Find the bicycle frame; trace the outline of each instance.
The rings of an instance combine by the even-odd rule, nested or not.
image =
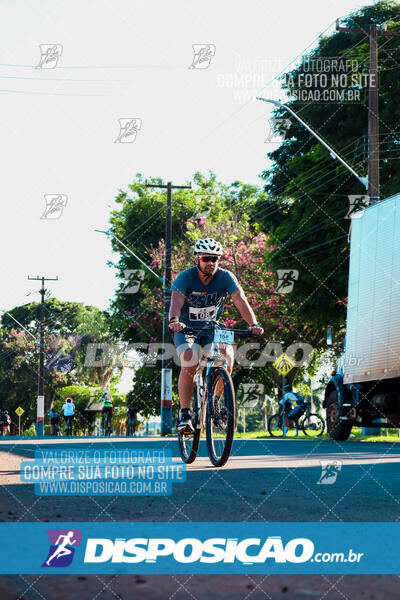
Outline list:
[[[197,414],[198,416],[197,429],[203,429],[205,425],[206,404],[204,401],[204,388],[205,390],[203,374],[205,368],[205,377],[207,388],[207,397],[208,409],[210,416],[213,416],[212,394],[210,373],[212,368],[222,366],[226,368],[228,361],[219,354],[219,344],[213,341],[211,347],[210,356],[206,357],[202,357],[197,366],[193,381],[196,383],[197,397]]]
[[[205,369],[205,379],[207,387],[207,393],[208,413],[212,418],[214,414],[214,409],[212,401],[212,383],[210,375],[211,369],[220,366],[227,368],[227,359],[222,356],[219,351],[220,343],[213,340],[211,344],[209,356],[203,356],[198,363],[194,377],[194,382],[196,383],[197,395],[197,406],[198,418],[197,429],[203,429],[205,425],[206,404],[204,402],[204,382],[203,373]],[[197,329],[187,327],[181,331],[195,334],[205,330],[226,329],[217,322],[211,320],[208,324],[214,327],[205,327]],[[245,338],[250,332],[246,330],[233,329],[229,328],[228,331],[236,333]]]

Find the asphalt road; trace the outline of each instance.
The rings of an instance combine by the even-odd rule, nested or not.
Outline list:
[[[170,438],[140,438],[128,441],[123,438],[100,439],[60,438],[55,445],[52,440],[11,440],[0,443],[0,521],[170,521],[397,521],[400,517],[400,444],[295,440],[236,440],[230,460],[223,469],[215,469],[208,460],[205,444],[201,442],[200,455],[193,465],[188,466],[186,483],[173,483],[173,492],[170,496],[88,497],[39,497],[34,494],[33,484],[21,484],[19,474],[20,462],[33,457],[35,448],[73,447],[78,448],[168,448],[179,462],[177,441]],[[380,599],[398,598],[400,590],[400,579],[396,576],[220,576],[83,576],[56,576],[9,576],[0,578],[0,598],[6,600],[56,599],[71,598],[150,598],[198,599],[221,598],[244,599],[269,598]],[[321,483],[322,465],[327,462],[335,465],[336,481],[331,484]]]

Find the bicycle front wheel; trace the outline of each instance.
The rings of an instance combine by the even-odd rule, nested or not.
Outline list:
[[[282,415],[278,413],[273,415],[268,419],[268,430],[271,436],[274,437],[283,437],[284,433],[283,428],[283,422]]]
[[[302,429],[306,436],[311,437],[319,437],[323,434],[325,427],[325,423],[323,419],[316,414],[312,413],[305,416],[302,422]]]
[[[199,417],[197,413],[197,386],[195,383],[194,387],[192,405],[192,424],[194,429],[193,433],[185,434],[187,433],[178,434],[178,439],[180,454],[183,462],[190,465],[195,459],[198,452],[200,440],[201,428],[198,428],[198,421]]]
[[[232,380],[226,369],[222,368],[213,370],[212,379],[212,388],[211,411],[209,402],[207,397],[206,431],[206,435],[209,457],[213,465],[217,467],[221,467],[227,462],[232,448],[235,425],[236,412],[235,409],[235,395]]]

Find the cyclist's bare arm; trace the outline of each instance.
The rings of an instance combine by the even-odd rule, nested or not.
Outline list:
[[[183,323],[179,323],[179,319],[181,312],[181,310],[185,300],[185,296],[179,292],[173,289],[171,296],[171,300],[169,314],[169,320],[175,318],[178,320],[169,324],[169,328],[174,332],[178,332],[182,330],[185,326]]]
[[[242,289],[238,289],[230,295],[235,306],[239,311],[242,317],[248,324],[253,334],[258,335],[263,335],[263,327],[252,327],[253,324],[258,322],[257,321],[256,317]]]

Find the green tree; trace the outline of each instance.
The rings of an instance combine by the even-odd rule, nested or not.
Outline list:
[[[328,152],[296,119],[292,118],[283,143],[269,155],[273,162],[272,168],[264,173],[266,198],[257,200],[252,218],[270,235],[277,250],[270,259],[273,269],[297,269],[300,274],[294,290],[286,299],[289,313],[296,322],[295,326],[300,336],[314,346],[323,345],[325,325],[330,322],[343,324],[345,319],[345,301],[347,294],[349,220],[345,218],[349,208],[348,195],[365,193],[363,186],[337,161],[333,161]],[[352,58],[358,60],[358,72],[363,73],[368,70],[369,37],[356,34],[336,32],[331,35],[321,38],[317,46],[296,69],[286,74],[282,84],[288,95],[287,103],[361,174],[366,175],[366,155],[363,149],[368,128],[368,96],[366,88],[362,90],[362,102],[329,104],[310,102],[303,105],[293,99],[292,94],[301,75],[305,73],[307,60],[328,57]],[[400,39],[380,37],[379,41],[380,51],[380,129],[382,198],[387,197],[400,191],[400,172],[398,168],[400,99],[399,61]],[[343,20],[346,26],[369,29],[370,23],[387,23],[388,29],[400,29],[400,7],[397,2],[385,1],[361,9]],[[276,117],[287,118],[289,114],[279,109],[275,113]],[[315,89],[322,90],[319,79]]]
[[[101,386],[119,377],[119,371],[112,362],[98,367],[85,366],[89,344],[106,342],[113,345],[116,340],[112,327],[112,320],[106,312],[92,306],[86,306],[82,303],[64,302],[51,298],[46,301],[45,322],[45,369],[44,373],[45,389],[45,412],[57,398],[57,391],[62,387],[70,385],[87,386],[95,385]],[[12,413],[19,404],[26,410],[24,420],[34,420],[36,416],[36,407],[39,351],[39,327],[40,303],[30,303],[13,309],[8,312],[31,332],[34,338],[21,328],[17,328],[15,321],[8,315],[4,314],[0,331],[0,407],[6,408]]]
[[[221,241],[225,252],[220,266],[232,271],[237,277],[265,330],[265,339],[272,340],[284,336],[291,337],[291,324],[285,326],[281,313],[287,309],[281,306],[281,295],[272,294],[277,284],[276,276],[269,268],[269,258],[273,249],[268,238],[264,233],[255,231],[250,225],[247,217],[230,212],[228,219],[226,214],[211,215],[206,219],[191,219],[185,222],[185,235],[183,239],[174,241],[172,256],[173,280],[179,272],[193,266],[193,243],[200,237],[213,237]],[[161,318],[162,312],[161,287],[148,288],[144,282],[142,303],[126,313],[126,326],[134,331],[134,335],[141,340],[152,343],[161,341]],[[160,361],[151,366],[141,365],[135,374],[133,390],[130,396],[134,400],[142,415],[158,414],[160,402],[159,375]],[[277,372],[268,367],[262,368],[252,367],[251,376],[253,380],[262,382],[268,390],[276,385]],[[247,327],[232,302],[228,300],[221,322],[230,327],[241,328]],[[161,271],[164,253],[164,244],[162,240],[151,254],[151,266]],[[238,385],[242,379],[248,377],[249,370],[236,365],[233,372],[235,384]],[[248,351],[247,358],[255,360],[260,351]],[[179,370],[176,364],[174,368],[175,384]]]
[[[153,263],[153,253],[165,236],[165,217],[166,191],[155,188],[147,188],[143,175],[137,174],[135,180],[129,187],[129,191],[121,191],[116,199],[117,209],[112,212],[110,218],[110,231],[121,240],[161,277],[163,273],[163,263]],[[173,195],[172,228],[172,237],[175,243],[185,239],[187,235],[187,222],[193,219],[198,222],[210,215],[215,220],[226,218],[234,211],[238,215],[246,215],[254,204],[257,197],[262,198],[266,195],[255,186],[236,181],[229,186],[217,181],[215,174],[210,172],[207,177],[198,172],[193,177],[193,189],[174,190]],[[133,341],[141,341],[149,337],[142,338],[137,329],[127,327],[126,315],[131,313],[132,308],[139,307],[149,294],[156,295],[159,291],[159,284],[154,276],[145,270],[145,280],[136,294],[126,293],[125,271],[143,269],[141,263],[112,239],[112,248],[120,257],[115,265],[120,283],[116,291],[112,306],[115,325],[122,339]],[[165,183],[159,178],[150,178],[149,183]]]

